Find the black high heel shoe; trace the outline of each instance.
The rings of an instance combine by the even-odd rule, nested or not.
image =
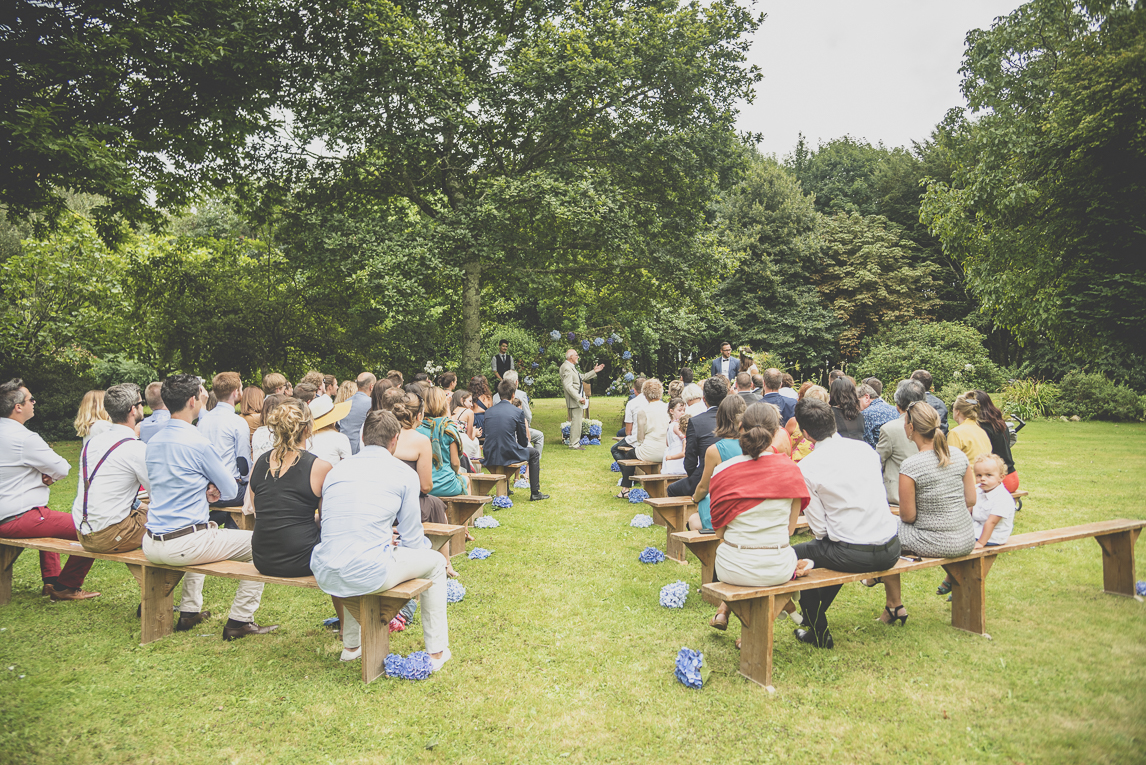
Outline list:
[[[898,621],[901,626],[905,626],[908,615],[903,605],[899,605],[893,609],[885,606],[885,612],[887,620],[883,619],[885,615],[881,614],[878,620],[889,626],[893,626]]]

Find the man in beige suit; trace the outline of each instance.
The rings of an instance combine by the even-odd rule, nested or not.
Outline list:
[[[570,423],[570,449],[583,449],[579,442],[581,435],[583,408],[586,402],[584,392],[583,381],[594,379],[597,373],[604,369],[604,364],[599,364],[586,374],[581,375],[577,366],[579,355],[575,349],[566,350],[566,360],[560,368],[560,372]]]
[[[883,470],[883,478],[889,504],[899,505],[899,470],[903,461],[918,452],[916,444],[907,438],[904,427],[904,420],[902,416],[882,424],[876,449],[880,456]],[[914,403],[925,400],[926,392],[918,380],[906,379],[899,382],[894,396],[897,409],[901,415]]]

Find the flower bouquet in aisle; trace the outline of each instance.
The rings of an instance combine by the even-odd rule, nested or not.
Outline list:
[[[581,436],[579,440],[582,445],[600,445],[600,439],[602,432],[602,424],[600,420],[591,420],[587,419],[582,421]],[[564,445],[569,445],[571,422],[566,420],[561,426],[561,431]]]

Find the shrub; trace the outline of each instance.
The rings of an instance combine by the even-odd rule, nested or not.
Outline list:
[[[100,387],[87,361],[64,354],[60,358],[42,359],[20,363],[12,362],[5,364],[0,372],[0,380],[6,381],[14,377],[21,377],[37,401],[35,416],[25,424],[28,428],[38,433],[47,441],[73,440],[77,438],[74,427],[74,422],[80,401],[86,392]]]
[[[984,335],[962,322],[937,322],[927,323],[915,321],[886,328],[872,340],[861,360],[854,366],[853,375],[857,380],[870,376],[880,378],[887,390],[894,391],[898,381],[907,377],[916,369],[926,369],[932,374],[935,391],[939,391],[952,383],[963,390],[978,389],[997,392],[1005,380],[1001,370],[991,361],[983,344]]]
[[[1057,413],[1062,393],[1057,385],[1050,382],[1028,378],[1011,380],[1001,390],[998,405],[1006,415],[1014,414],[1024,420],[1034,418],[1051,416]]]
[[[118,354],[114,354],[106,357],[95,365],[92,372],[99,387],[105,389],[118,384],[128,382],[134,383],[144,390],[149,383],[159,379],[156,371],[147,365]]]
[[[1138,395],[1128,387],[1113,382],[1100,374],[1073,371],[1067,374],[1060,383],[1061,399],[1059,414],[1070,417],[1076,415],[1085,420],[1133,421],[1138,419],[1142,412],[1141,405]]]

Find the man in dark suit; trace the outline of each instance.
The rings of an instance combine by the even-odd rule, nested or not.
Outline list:
[[[704,456],[708,447],[715,443],[715,428],[717,408],[728,394],[727,382],[716,376],[705,379],[703,387],[703,396],[707,410],[691,418],[689,422],[686,438],[684,465],[686,476],[668,486],[667,492],[670,497],[691,496],[699,483],[704,470]]]
[[[721,344],[721,355],[713,360],[711,364],[711,375],[715,376],[722,373],[728,381],[733,381],[740,370],[740,360],[731,356],[731,346],[727,341]]]
[[[746,372],[741,372],[736,375],[735,382],[737,395],[739,395],[745,402],[746,407],[762,399],[760,394],[755,392],[752,377]]]
[[[530,446],[530,436],[523,411],[512,403],[516,389],[515,384],[503,379],[497,386],[497,392],[501,400],[486,410],[483,426],[485,464],[503,466],[527,460],[532,501],[547,500],[550,496],[541,493],[539,487],[539,472],[540,452]]]

